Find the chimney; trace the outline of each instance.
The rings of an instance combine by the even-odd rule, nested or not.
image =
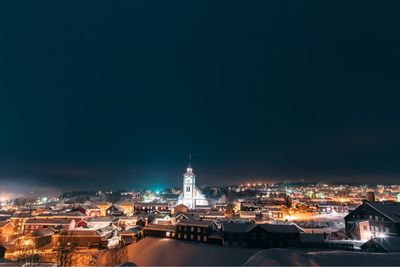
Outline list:
[[[375,202],[375,196],[374,191],[369,191],[367,192],[366,193],[366,198],[368,202]]]

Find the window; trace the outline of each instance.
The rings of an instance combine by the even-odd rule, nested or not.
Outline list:
[[[376,222],[377,221],[379,220],[379,216],[376,215],[375,218]]]
[[[384,227],[384,231],[385,233],[389,233],[389,228],[388,227]]]
[[[191,241],[192,240],[194,239],[194,235],[192,234],[190,237]]]
[[[372,220],[373,220],[373,216],[371,215],[369,215],[369,219]]]
[[[261,233],[261,240],[265,240],[266,238],[266,234],[265,233]]]
[[[194,231],[194,227],[192,225],[191,230],[192,233]]]
[[[366,232],[367,229],[367,226],[364,225],[363,228]]]
[[[204,242],[207,242],[207,236],[204,236],[203,239]]]
[[[187,239],[187,234],[184,234],[184,239]]]
[[[199,233],[201,232],[201,228],[199,226],[197,229],[198,234]]]
[[[191,190],[190,186],[186,186],[186,192],[190,192],[191,191],[190,188]]]
[[[197,241],[201,241],[201,236],[197,236]]]

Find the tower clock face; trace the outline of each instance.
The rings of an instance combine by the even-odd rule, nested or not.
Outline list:
[[[192,179],[188,177],[186,178],[185,179],[185,183],[192,183]]]

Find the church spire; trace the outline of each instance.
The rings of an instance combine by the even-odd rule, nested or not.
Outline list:
[[[193,168],[192,170],[191,163],[191,152],[189,155],[189,163],[187,168],[187,172],[192,172]]]

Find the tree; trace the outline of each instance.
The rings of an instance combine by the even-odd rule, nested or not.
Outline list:
[[[19,255],[17,259],[21,264],[26,265],[40,265],[43,259],[43,251],[37,248],[36,244],[37,243],[30,239],[20,239],[18,243],[18,247],[20,248],[19,253]]]
[[[229,218],[233,217],[235,215],[234,206],[233,204],[228,204],[225,211],[225,216]]]
[[[71,266],[72,264],[72,256],[74,253],[76,246],[76,245],[69,242],[68,243],[67,236],[67,231],[61,231],[59,234],[60,236],[58,241],[59,243],[56,255],[57,255],[57,265],[60,266]]]
[[[126,261],[127,261],[127,252],[126,247],[115,247],[117,248],[112,248],[108,250],[109,254],[108,260],[107,264],[112,266],[116,266],[121,264]]]

